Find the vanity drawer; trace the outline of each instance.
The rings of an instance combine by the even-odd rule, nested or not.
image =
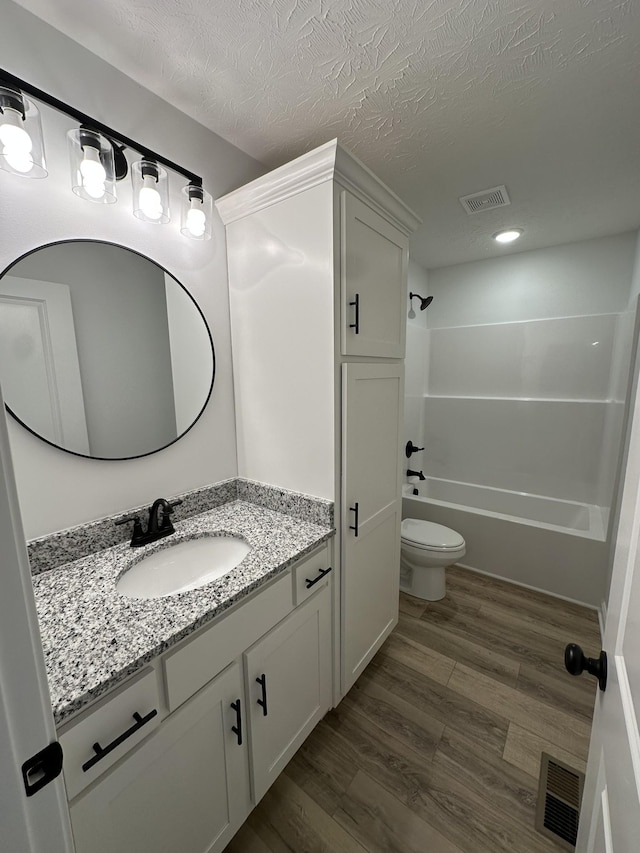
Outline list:
[[[64,754],[63,770],[68,799],[72,799],[155,729],[160,724],[160,700],[156,673],[151,669],[145,669],[103,701],[94,706],[58,732],[58,738]],[[93,744],[98,744],[103,752],[97,753]]]
[[[290,612],[292,607],[291,580],[286,572],[283,577],[268,586],[252,598],[241,603],[239,608],[222,617],[211,626],[202,630],[198,635],[163,658],[163,665],[168,709],[172,711],[194,694]]]
[[[328,582],[330,576],[329,549],[325,546],[315,553],[295,566],[292,573],[295,606],[298,605]]]

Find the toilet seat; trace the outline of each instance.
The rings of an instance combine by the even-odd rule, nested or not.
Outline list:
[[[445,553],[458,550],[465,547],[464,538],[454,530],[442,525],[418,519],[408,518],[401,522],[401,539],[412,547],[421,550]]]

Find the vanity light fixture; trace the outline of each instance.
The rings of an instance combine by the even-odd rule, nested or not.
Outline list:
[[[41,178],[48,176],[45,161],[40,114],[34,103],[26,98],[20,89],[7,85],[0,78],[0,168],[22,177]]]
[[[144,221],[156,224],[164,224],[170,221],[170,216],[167,171],[159,165],[157,161],[150,159],[143,159],[133,163],[131,173],[133,189],[133,212],[136,217]]]
[[[518,239],[523,233],[524,229],[518,228],[512,228],[504,230],[498,232],[493,235],[493,239],[502,244],[508,244]]]
[[[67,135],[69,146],[72,190],[77,195],[87,200],[99,203],[116,203],[114,148],[112,143],[98,132],[82,126],[78,129],[70,130]]]
[[[128,175],[128,163],[124,151],[129,148],[143,158],[132,164],[133,200],[133,214],[143,221],[159,224],[170,222],[168,170],[182,175],[189,183],[183,190],[183,211],[180,232],[194,239],[211,238],[213,207],[212,197],[203,189],[201,177],[167,159],[49,94],[0,68],[0,168],[23,177],[47,177],[39,112],[31,97],[77,121],[80,126],[68,132],[72,187],[75,194],[89,201],[105,204],[116,202],[116,183]]]
[[[211,195],[204,190],[202,186],[191,183],[182,189],[183,197],[181,215],[181,233],[193,239],[204,240],[211,238],[211,226],[213,207],[213,201]]]

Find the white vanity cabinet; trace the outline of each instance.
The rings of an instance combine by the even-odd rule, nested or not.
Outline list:
[[[210,853],[223,849],[246,816],[250,807],[250,791],[246,740],[240,745],[234,731],[236,715],[232,705],[243,698],[242,668],[235,662],[162,723],[158,730],[111,770],[90,790],[71,804],[70,811],[76,853],[177,853]]]
[[[328,583],[245,653],[244,657],[254,800],[256,804],[331,705],[332,676],[331,671],[330,597]]]
[[[343,631],[347,639],[343,644],[344,680],[351,686],[397,622],[399,589],[401,502],[398,497],[399,462],[398,452],[402,431],[401,413],[404,397],[403,366],[401,362],[372,362],[343,364],[343,433],[342,437],[343,469],[347,475],[342,479],[342,502],[347,516],[343,533],[343,588],[342,605]]]
[[[332,571],[329,562],[329,548],[325,545],[215,621],[194,634],[59,731],[65,757],[64,768],[76,853],[216,853],[222,851],[298,747],[331,706],[332,663],[331,648]]]
[[[334,704],[347,692],[397,622],[400,549],[401,482],[404,459],[401,446],[407,290],[408,240],[420,220],[373,174],[334,140],[215,202],[226,228],[229,277],[239,476],[335,501],[337,540],[335,619]],[[360,505],[360,530],[356,535],[354,505]]]
[[[408,237],[372,208],[344,189],[340,194],[341,214],[341,239],[340,278],[343,321],[341,325],[341,354],[347,356],[369,356],[402,360],[405,355],[408,246]]]

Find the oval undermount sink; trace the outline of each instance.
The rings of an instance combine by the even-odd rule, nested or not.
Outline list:
[[[223,576],[238,565],[251,549],[244,540],[228,536],[207,536],[202,538],[181,540],[143,558],[124,573],[115,584],[119,593],[129,598],[154,599],[195,589]]]

